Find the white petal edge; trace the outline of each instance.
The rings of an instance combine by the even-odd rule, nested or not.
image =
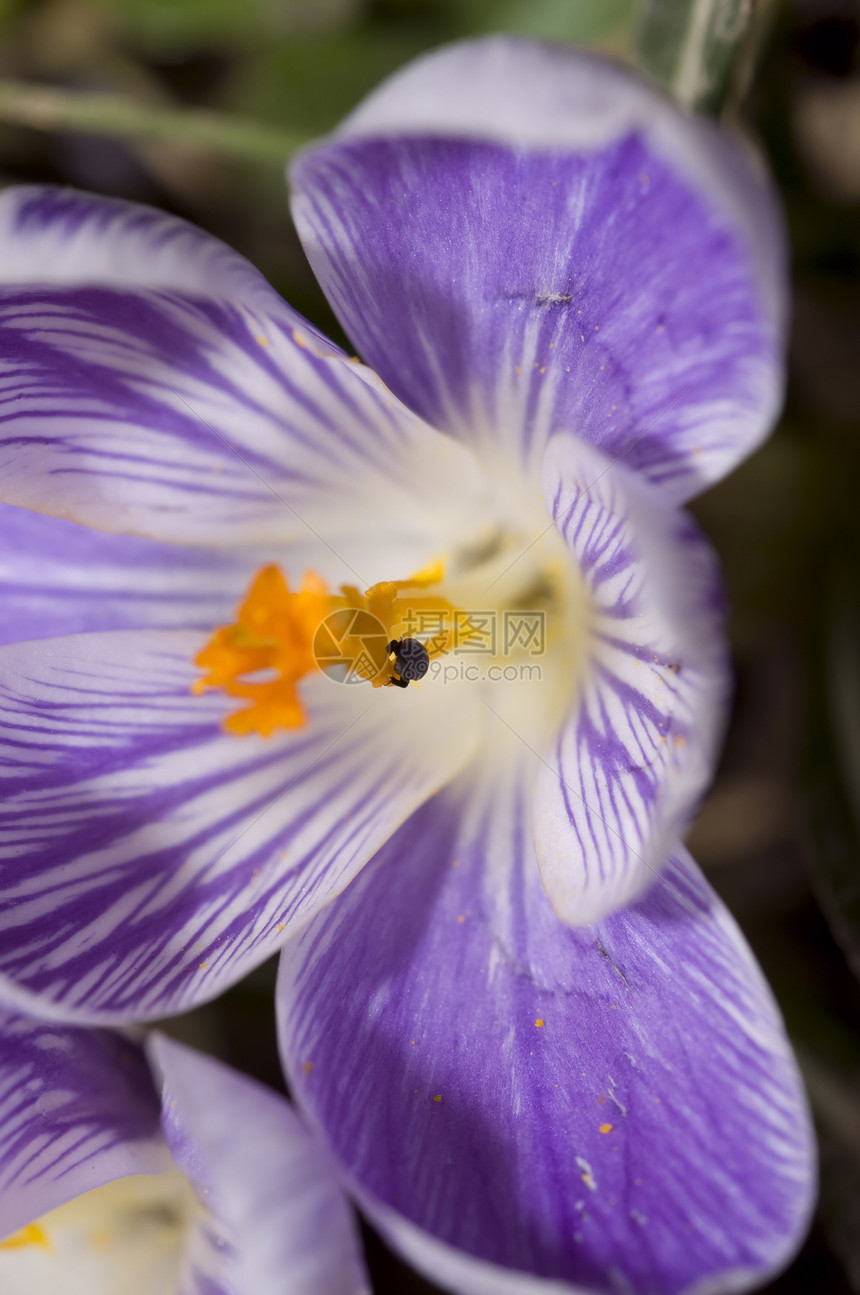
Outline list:
[[[212,1193],[214,1207],[232,1248],[230,1275],[238,1295],[334,1295],[370,1295],[354,1223],[323,1142],[317,1143],[285,1099],[252,1079],[157,1032],[148,1039],[147,1049],[154,1068],[164,1079],[164,1101],[191,1140]]]
[[[144,205],[57,186],[23,185],[0,190],[0,286],[34,284],[106,286],[115,289],[133,287],[198,292],[208,297],[218,296],[281,316],[285,315],[324,342],[328,351],[339,351],[282,300],[261,273],[246,259],[222,241],[182,219]]]

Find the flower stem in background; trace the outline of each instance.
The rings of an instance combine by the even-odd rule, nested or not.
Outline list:
[[[184,144],[210,152],[261,161],[284,162],[307,142],[304,136],[254,120],[209,111],[168,108],[106,93],[93,93],[40,85],[16,80],[0,79],[0,121],[41,130],[142,139]]]
[[[732,91],[736,64],[755,18],[756,0],[640,0],[636,25],[636,49],[639,63],[685,106],[718,115]]]

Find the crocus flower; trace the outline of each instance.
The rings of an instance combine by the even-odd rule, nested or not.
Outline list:
[[[283,1055],[295,1090],[364,1207],[403,1254],[458,1291],[712,1292],[746,1290],[786,1261],[806,1225],[812,1187],[810,1132],[798,1077],[775,1007],[742,939],[679,842],[712,768],[727,688],[713,557],[679,505],[732,467],[768,432],[781,396],[782,243],[768,188],[739,148],[610,63],[564,50],[495,39],[451,48],[407,68],[292,169],[296,224],[325,291],[374,377],[283,304],[249,265],[212,240],[160,214],[64,192],[17,190],[2,195],[3,472],[6,634],[0,665],[9,790],[3,800],[1,991],[8,1001],[74,1020],[117,1020],[176,1012],[218,992],[290,937],[279,990]]]
[[[363,1295],[369,1291],[350,1212],[329,1160],[282,1097],[216,1061],[161,1035],[149,1039],[149,1065],[141,1047],[105,1029],[71,1029],[15,1014],[1,1014],[0,1027],[0,1288],[7,1295],[223,1295]]]

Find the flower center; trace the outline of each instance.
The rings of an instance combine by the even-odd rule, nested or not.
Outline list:
[[[339,594],[331,594],[318,574],[306,573],[301,589],[291,590],[287,578],[276,565],[266,566],[255,577],[232,625],[218,628],[194,662],[208,673],[192,686],[196,694],[215,687],[250,704],[227,718],[225,725],[230,733],[271,735],[277,728],[301,728],[307,717],[296,685],[312,671],[321,671],[342,682],[366,682],[375,688],[394,685],[402,687],[426,674],[430,661],[445,653],[451,644],[454,609],[444,596],[423,592],[444,579],[444,565],[436,563],[406,580],[378,582],[363,593],[355,586],[343,585]],[[439,625],[436,634],[427,634],[429,624]],[[425,630],[419,639],[415,633],[419,625]]]
[[[276,730],[301,728],[308,720],[299,685],[309,675],[318,671],[339,682],[403,688],[422,680],[515,682],[523,678],[533,681],[560,675],[551,662],[567,659],[567,678],[561,685],[568,693],[574,620],[581,622],[579,599],[572,597],[571,564],[555,533],[542,533],[532,545],[522,546],[521,538],[491,537],[472,551],[455,555],[450,572],[440,560],[404,580],[383,580],[364,590],[345,584],[333,594],[319,575],[306,572],[301,587],[293,589],[278,565],[267,565],[255,575],[233,624],[217,628],[194,662],[206,673],[192,685],[196,695],[215,688],[246,704],[225,719],[225,729],[234,734],[271,736]]]
[[[0,1290],[40,1290],[83,1289],[80,1283],[82,1273],[101,1290],[143,1292],[176,1290],[179,1286],[184,1251],[192,1221],[201,1214],[203,1208],[188,1181],[176,1168],[161,1173],[136,1175],[114,1181],[86,1193],[54,1209],[0,1243]]]

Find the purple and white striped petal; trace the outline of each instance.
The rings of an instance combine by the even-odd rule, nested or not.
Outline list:
[[[558,916],[574,926],[593,922],[636,897],[656,877],[671,848],[686,827],[713,772],[728,696],[728,663],[722,628],[722,597],[715,557],[688,516],[662,506],[659,491],[566,437],[552,441],[544,462],[544,489],[556,529],[567,544],[586,582],[590,604],[587,658],[576,699],[537,778],[534,806],[534,831],[542,879]]]
[[[311,543],[338,577],[367,582],[392,577],[390,552],[403,542],[405,563],[434,556],[448,518],[454,531],[474,527],[475,467],[466,451],[423,425],[375,378],[315,334],[287,308],[263,310],[271,290],[242,293],[242,277],[214,280],[210,287],[158,284],[150,289],[110,282],[105,269],[91,277],[84,255],[76,282],[68,264],[29,264],[29,281],[0,284],[0,491],[1,500],[115,532],[129,532],[180,543],[235,545]],[[162,217],[109,203],[112,239],[131,256],[138,254],[139,225],[158,224]],[[103,221],[93,218],[79,226],[76,237],[99,238]],[[170,245],[203,238],[181,224]],[[61,241],[69,225],[60,203],[55,234]],[[214,243],[233,268],[242,260]]]
[[[105,1031],[72,1031],[22,1016],[4,1013],[0,1014],[0,1239],[14,1233],[49,1211],[79,1195],[126,1175],[160,1173],[172,1163],[159,1129],[159,1112],[148,1068],[140,1050],[119,1036]]]
[[[688,117],[629,70],[594,55],[505,37],[445,47],[414,62],[373,93],[330,140],[303,153],[291,167],[295,220],[313,268],[356,347],[398,395],[425,419],[492,454],[499,451],[536,466],[549,437],[560,430],[575,434],[650,478],[678,502],[726,473],[766,435],[781,403],[784,254],[780,223],[769,188],[740,148],[714,126]]]
[[[0,644],[99,631],[152,628],[197,628],[209,632],[214,625],[230,624],[254,573],[271,559],[271,554],[165,544],[133,536],[111,535],[62,519],[0,503]]]
[[[221,1242],[218,1267],[223,1285],[236,1295],[346,1295],[366,1295],[369,1289],[360,1254],[355,1226],[325,1147],[315,1142],[284,1098],[221,1064],[159,1035],[150,1040],[151,1056],[164,1077],[163,1101],[164,1129],[177,1163],[192,1181],[210,1216],[197,1226],[216,1230]]]
[[[654,1295],[741,1292],[758,1285],[788,1260],[807,1225],[814,1179],[810,1126],[799,1079],[774,1003],[737,928],[687,855],[677,852],[661,881],[636,905],[593,927],[573,930],[557,920],[540,885],[528,825],[525,785],[478,808],[474,787],[451,788],[419,810],[340,899],[284,948],[278,994],[282,1051],[290,1083],[312,1123],[328,1138],[358,1203],[405,1258],[460,1295],[547,1295],[551,1292]],[[506,877],[507,894],[488,897],[487,877]],[[506,911],[514,920],[502,934],[495,918]]]
[[[410,813],[468,762],[481,732],[476,717],[463,712],[464,701],[429,690],[375,690],[338,684],[318,673],[301,685],[309,716],[307,727],[267,739],[226,735],[219,723],[234,703],[214,693],[191,697],[199,636],[174,630],[84,635],[0,648],[0,998],[17,1007],[75,1021],[129,1020],[168,1015],[215,996],[280,946],[288,929],[330,901]],[[449,732],[459,720],[462,740],[452,744]]]
[[[30,185],[9,187],[0,192],[0,286],[45,284],[102,286],[114,289],[164,289],[235,300],[310,331],[317,342],[332,345],[286,304],[252,264],[221,241],[188,222],[148,206],[60,187]]]

